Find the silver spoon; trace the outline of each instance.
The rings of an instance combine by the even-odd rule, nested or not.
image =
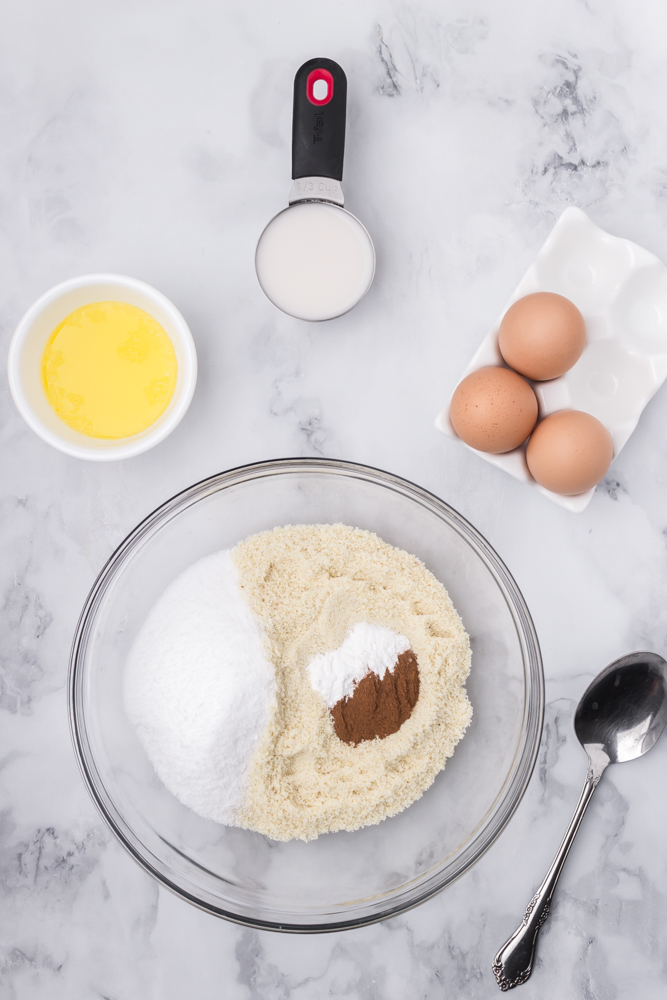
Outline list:
[[[504,991],[525,983],[531,975],[539,931],[548,916],[551,900],[565,861],[586,809],[608,763],[625,762],[642,756],[656,743],[667,722],[667,662],[659,655],[649,652],[633,652],[613,662],[595,678],[582,697],[575,713],[574,726],[577,737],[588,754],[588,770],[583,790],[571,822],[556,856],[542,884],[529,903],[519,928],[498,952],[494,960],[493,969],[499,988]]]

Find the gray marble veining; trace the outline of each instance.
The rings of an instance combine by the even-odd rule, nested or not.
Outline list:
[[[667,393],[658,393],[585,514],[561,510],[432,430],[433,416],[563,208],[576,203],[606,230],[634,240],[667,261],[666,9],[660,0],[565,0],[558,5],[482,0],[360,0],[356,3],[123,0],[28,0],[5,7],[0,35],[0,332],[3,359],[16,321],[38,294],[61,279],[96,270],[120,271],[155,284],[181,308],[196,337],[201,375],[193,405],[177,432],[154,451],[124,463],[96,466],[57,454],[24,427],[4,387],[0,393],[0,1000],[271,1000],[488,998],[498,996],[490,964],[551,860],[578,794],[584,761],[570,724],[575,704],[594,673],[629,649],[667,647]],[[440,896],[398,919],[357,931],[313,938],[255,932],[210,918],[156,887],[106,832],[80,781],[69,742],[65,690],[69,644],[85,594],[108,555],[138,520],[169,496],[208,474],[251,461],[286,455],[324,455],[366,462],[411,478],[453,504],[489,538],[516,577],[534,616],[544,653],[548,704],[538,766],[522,805],[501,839],[470,873]],[[662,801],[667,742],[642,760],[608,772],[567,863],[531,980],[521,988],[524,999],[661,1000],[667,988],[667,805]],[[291,78],[302,61],[320,53],[339,60],[349,76],[349,104],[345,183],[348,207],[367,224],[379,257],[375,284],[357,310],[326,325],[301,324],[275,312],[258,289],[252,262],[256,238],[290,192]]]

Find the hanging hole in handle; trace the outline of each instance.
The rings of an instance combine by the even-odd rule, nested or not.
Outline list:
[[[323,101],[328,97],[328,92],[329,90],[327,82],[323,79],[316,79],[313,84],[313,96],[316,100]]]
[[[306,89],[308,100],[313,104],[317,106],[321,106],[330,102],[333,96],[334,84],[333,75],[327,70],[322,68],[318,68],[311,71],[307,78],[306,85]]]

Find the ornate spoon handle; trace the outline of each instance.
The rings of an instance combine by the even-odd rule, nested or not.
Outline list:
[[[551,900],[565,861],[593,793],[609,761],[605,754],[595,753],[593,747],[586,747],[589,752],[589,768],[583,789],[572,819],[556,856],[543,882],[527,906],[521,925],[497,953],[492,966],[500,990],[506,991],[526,982],[531,975],[539,931],[548,916]]]

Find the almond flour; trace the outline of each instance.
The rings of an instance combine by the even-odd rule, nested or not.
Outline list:
[[[249,765],[245,802],[236,815],[237,824],[281,841],[297,838],[308,841],[326,832],[357,829],[397,814],[419,798],[443,768],[470,721],[472,710],[463,686],[470,669],[470,646],[463,625],[444,587],[415,556],[390,545],[368,531],[341,525],[294,525],[250,536],[232,551],[242,593],[264,628],[266,655],[276,670],[276,706],[260,738]],[[308,668],[313,658],[338,649],[359,622],[381,626],[407,638],[419,664],[419,697],[408,719],[392,735],[351,745],[340,740],[324,697],[311,686]]]

